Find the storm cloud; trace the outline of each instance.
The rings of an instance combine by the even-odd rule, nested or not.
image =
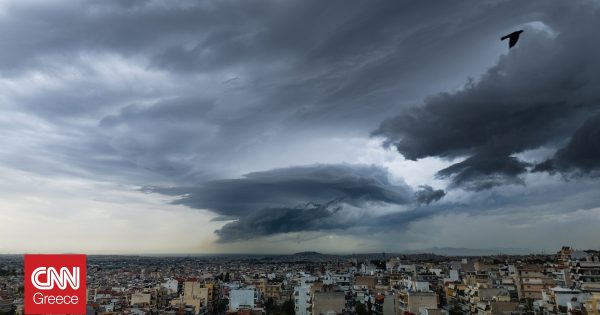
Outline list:
[[[445,194],[444,190],[438,189],[437,190],[432,187],[428,185],[423,185],[419,186],[420,190],[418,190],[415,194],[415,195],[417,202],[425,204],[429,204],[435,201],[437,201],[444,197],[446,193]]]
[[[454,186],[475,190],[487,189],[495,186],[512,183],[522,183],[521,175],[527,172],[531,164],[516,157],[518,153],[546,146],[560,148],[560,144],[573,135],[573,141],[563,150],[559,151],[553,161],[545,164],[556,164],[555,168],[567,170],[573,167],[585,172],[596,166],[589,162],[600,158],[592,147],[586,151],[585,162],[574,157],[581,155],[583,143],[592,139],[593,128],[590,121],[576,132],[590,116],[600,112],[600,72],[592,70],[599,67],[600,42],[595,39],[594,30],[600,27],[600,13],[595,5],[582,5],[568,9],[580,13],[577,23],[567,23],[542,16],[540,21],[525,26],[525,32],[517,46],[501,57],[497,65],[490,68],[480,79],[470,82],[463,88],[455,92],[438,94],[429,98],[421,105],[407,108],[396,117],[385,120],[373,134],[384,138],[387,146],[392,146],[407,159],[416,160],[427,157],[438,157],[446,159],[464,159],[436,173],[439,177],[451,179]],[[576,44],[581,41],[586,41],[586,48],[582,49]]]
[[[198,209],[206,209],[219,215],[218,220],[234,220],[216,232],[223,240],[254,237],[279,233],[321,230],[344,229],[360,223],[346,218],[350,214],[343,209],[369,207],[379,204],[404,205],[415,201],[414,191],[404,183],[391,183],[389,171],[377,166],[342,164],[340,165],[320,165],[285,168],[247,174],[243,178],[211,181],[197,187],[181,187],[167,188],[147,187],[146,191],[178,196],[174,203]],[[429,203],[443,197],[443,192],[435,191],[429,186],[415,196],[419,202]]]
[[[406,233],[412,228],[429,233],[417,239],[435,241],[442,232],[418,224],[454,214],[466,220],[492,215],[510,217],[522,211],[533,214],[524,223],[540,227],[544,215],[581,213],[597,206],[598,142],[600,54],[596,31],[600,26],[597,2],[470,0],[455,2],[397,1],[260,1],[256,0],[24,1],[0,1],[0,41],[7,44],[0,52],[0,169],[2,193],[0,219],[11,223],[0,232],[0,239],[26,245],[0,246],[0,251],[65,251],[44,244],[64,242],[27,232],[32,217],[61,219],[67,225],[84,227],[63,239],[74,243],[72,251],[81,251],[104,234],[124,240],[121,250],[140,251],[140,239],[153,238],[143,250],[172,251],[176,239],[179,251],[218,251],[248,239],[266,249],[271,239],[317,234],[364,239],[398,248],[385,233]],[[525,29],[517,46],[509,50],[499,37],[517,29]],[[106,230],[88,233],[89,222]],[[160,249],[152,244],[165,233]],[[486,247],[491,238],[474,238]]]
[[[264,236],[296,232],[326,231],[347,229],[353,226],[344,221],[340,220],[342,217],[336,215],[342,207],[334,201],[327,204],[316,204],[310,203],[302,207],[282,208],[266,208],[251,212],[248,215],[226,224],[220,229],[214,232],[218,235],[221,242],[236,241]]]
[[[585,174],[597,176],[600,169],[600,114],[586,121],[574,134],[569,141],[567,145],[556,152],[553,157],[535,166],[534,171],[540,171],[557,172],[557,171],[575,176]]]
[[[454,87],[466,77],[480,74],[497,57],[497,34],[541,16],[552,16],[563,9],[561,5],[496,1],[466,1],[458,4],[442,3],[435,5],[399,1],[376,3],[337,1],[270,2],[256,1],[172,1],[111,1],[32,3],[20,1],[3,3],[0,40],[11,43],[11,48],[0,51],[0,73],[4,79],[2,87],[6,108],[26,130],[16,133],[36,136],[29,146],[8,150],[18,156],[5,158],[15,168],[24,168],[19,156],[29,156],[28,169],[62,174],[66,163],[76,174],[86,174],[89,169],[103,170],[86,175],[114,178],[126,173],[120,180],[132,184],[161,181],[185,184],[240,175],[250,171],[305,164],[345,162],[338,150],[322,150],[319,155],[297,154],[304,147],[321,147],[329,139],[366,136],[382,119],[429,94]],[[48,129],[61,140],[47,139]],[[465,50],[478,51],[477,55],[465,57]],[[52,159],[41,159],[35,152],[41,151]],[[271,154],[276,149],[290,154]]]

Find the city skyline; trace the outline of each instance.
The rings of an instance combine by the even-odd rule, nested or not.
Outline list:
[[[413,251],[440,248],[554,251],[564,245],[598,250],[600,235],[600,74],[600,45],[594,32],[600,28],[600,5],[596,2],[504,1],[421,2],[275,1],[0,1],[1,49],[0,56],[0,253],[172,254],[263,253],[285,254],[306,251],[340,254]],[[523,29],[517,44],[510,49],[501,36]]]

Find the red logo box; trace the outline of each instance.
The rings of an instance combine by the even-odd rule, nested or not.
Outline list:
[[[24,256],[24,265],[25,299],[24,308],[25,314],[86,314],[86,256],[78,254],[60,255],[31,255],[29,254]]]

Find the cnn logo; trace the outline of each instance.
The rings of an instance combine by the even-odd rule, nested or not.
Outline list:
[[[50,290],[55,288],[55,284],[62,290],[66,289],[68,283],[73,289],[78,289],[80,284],[79,273],[80,275],[80,267],[74,267],[71,273],[66,267],[60,268],[60,273],[53,267],[39,267],[34,270],[31,276],[31,280],[33,284],[37,289],[42,290]],[[44,282],[40,281],[40,276],[46,276],[46,281]]]
[[[25,255],[25,314],[86,314],[86,255],[68,255]]]

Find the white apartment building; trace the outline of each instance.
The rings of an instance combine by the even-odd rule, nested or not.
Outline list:
[[[256,304],[256,289],[244,288],[246,289],[241,289],[231,290],[229,294],[229,310],[237,310],[242,307],[255,308]]]

